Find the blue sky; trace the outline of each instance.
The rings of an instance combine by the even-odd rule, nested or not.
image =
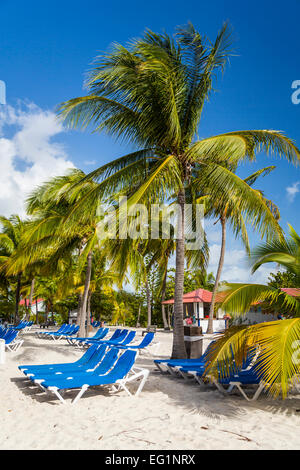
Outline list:
[[[223,77],[219,77],[215,86],[217,91],[206,105],[199,131],[199,138],[227,131],[245,129],[281,129],[300,146],[300,105],[291,103],[292,82],[300,79],[300,70],[298,36],[300,5],[299,0],[289,0],[282,4],[268,0],[243,2],[230,0],[209,2],[189,0],[185,2],[175,0],[143,2],[134,0],[124,2],[113,0],[109,2],[88,0],[84,2],[64,0],[41,1],[31,0],[27,2],[0,0],[2,22],[0,32],[0,80],[5,81],[7,89],[7,106],[0,105],[0,127],[2,142],[0,177],[0,211],[17,210],[23,191],[39,182],[44,173],[51,175],[56,171],[62,171],[72,164],[87,172],[132,148],[115,142],[107,136],[74,131],[64,132],[60,125],[53,123],[53,112],[57,104],[64,100],[83,94],[83,79],[93,58],[100,52],[107,51],[113,42],[125,43],[131,38],[141,36],[146,28],[173,33],[177,25],[191,21],[202,34],[214,39],[223,22],[228,20],[232,26],[236,57],[232,57]],[[300,171],[284,161],[269,159],[260,154],[256,163],[242,167],[239,173],[244,176],[263,166],[274,164],[278,167],[271,175],[260,181],[259,188],[280,207],[284,230],[289,222],[300,232],[299,209],[300,191]],[[229,236],[228,254],[224,277],[230,280],[245,279],[245,265],[242,272],[236,269],[243,264],[242,246]],[[212,257],[211,266],[214,270],[219,244],[219,235],[215,226],[211,231]],[[251,235],[252,244],[257,243],[257,236]],[[14,184],[18,185],[19,192],[14,190]]]

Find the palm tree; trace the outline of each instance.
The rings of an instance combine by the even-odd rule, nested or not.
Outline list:
[[[92,265],[93,253],[98,244],[97,231],[97,218],[96,209],[85,217],[84,221],[79,222],[68,217],[75,202],[86,194],[96,184],[91,181],[83,181],[85,174],[79,170],[72,170],[67,175],[53,178],[48,182],[36,189],[27,200],[27,210],[33,219],[28,223],[27,228],[23,235],[22,243],[10,262],[10,273],[20,272],[22,269],[42,265],[41,272],[48,274],[59,272],[74,275],[73,264],[74,250],[78,253],[77,269],[79,273],[85,270],[85,288],[80,302],[79,319],[80,328],[79,332],[80,336],[85,336],[85,324]],[[80,183],[75,187],[75,183]]]
[[[76,290],[80,293],[83,299],[84,293],[87,293],[87,314],[85,323],[87,328],[89,323],[90,317],[90,307],[91,297],[93,293],[97,290],[102,290],[108,292],[112,292],[112,285],[118,282],[118,278],[117,274],[110,268],[108,268],[107,263],[106,254],[102,253],[100,250],[96,250],[93,255],[93,262],[89,267],[89,269],[86,273],[84,282],[79,285]],[[89,286],[86,285],[87,281],[89,281]],[[87,336],[88,331],[86,331]],[[88,271],[91,269],[91,272]]]
[[[1,271],[5,273],[9,277],[8,268],[10,260],[13,256],[19,247],[21,242],[22,235],[24,231],[26,223],[22,221],[18,215],[12,215],[11,217],[7,218],[3,216],[0,216],[0,222],[2,225],[2,233],[0,233],[0,246],[1,254],[0,259],[1,267]],[[15,279],[16,284],[15,293],[15,303],[14,320],[14,324],[16,324],[20,321],[19,314],[19,306],[21,290],[22,274],[22,270],[16,274]]]
[[[129,48],[115,44],[111,53],[98,57],[90,73],[86,85],[90,94],[64,102],[60,107],[60,117],[71,127],[86,127],[90,124],[97,133],[104,130],[118,138],[126,139],[138,146],[138,150],[106,164],[89,174],[87,178],[96,179],[100,183],[77,204],[77,218],[88,213],[98,198],[102,199],[122,190],[130,194],[129,205],[159,197],[161,201],[175,193],[180,212],[179,234],[176,243],[176,264],[173,347],[172,357],[186,357],[183,328],[183,289],[185,254],[185,226],[184,222],[186,189],[192,178],[194,166],[201,163],[203,178],[210,181],[214,188],[213,197],[223,200],[228,196],[234,174],[223,166],[224,162],[235,164],[245,160],[254,160],[256,151],[274,152],[292,162],[299,160],[300,154],[293,142],[278,131],[254,130],[230,132],[199,140],[195,140],[205,103],[213,89],[213,80],[218,71],[223,71],[230,54],[230,34],[228,26],[224,25],[213,43],[205,39],[190,24],[178,30],[175,40],[166,34],[157,34],[148,30],[142,39],[131,41]],[[251,216],[256,220],[269,221],[270,233],[274,228],[274,220],[270,213],[257,213],[253,210]],[[240,191],[236,187],[234,195]]]
[[[293,273],[295,277],[295,283],[294,287],[299,289],[299,296],[295,297],[278,288],[256,284],[229,284],[223,289],[219,299],[221,308],[235,317],[248,311],[251,306],[259,302],[263,305],[267,303],[272,310],[288,312],[289,316],[294,317],[282,320],[260,323],[251,326],[245,325],[230,328],[217,342],[209,358],[210,365],[207,371],[211,374],[216,374],[218,369],[226,376],[230,371],[233,356],[238,368],[252,346],[258,346],[260,350],[260,359],[257,363],[259,376],[265,381],[272,395],[277,396],[281,391],[282,397],[286,397],[289,387],[299,379],[300,367],[298,348],[300,336],[300,237],[290,225],[290,235],[288,239],[271,241],[265,243],[257,247],[252,253],[252,272],[256,271],[261,266],[267,263],[277,263],[289,273]]]

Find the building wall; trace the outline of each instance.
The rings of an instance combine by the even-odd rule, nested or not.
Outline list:
[[[260,308],[251,308],[245,315],[239,316],[241,315],[238,316],[233,320],[234,324],[253,324],[271,321],[277,320],[277,314],[268,313],[262,313]]]

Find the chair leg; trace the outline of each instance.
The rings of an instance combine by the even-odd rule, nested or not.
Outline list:
[[[184,380],[188,381],[189,379],[188,373],[185,372],[179,369],[178,368],[178,372],[184,379]]]
[[[200,386],[204,386],[205,385],[202,379],[203,378],[198,375],[196,374],[195,373],[194,377],[196,381],[197,381]]]
[[[261,381],[256,391],[252,397],[251,399],[247,394],[246,394],[241,385],[241,383],[237,382],[232,383],[234,387],[235,385],[239,391],[244,398],[248,401],[254,401],[258,398],[265,386],[265,384]]]
[[[64,404],[66,404],[66,402],[63,398],[61,394],[58,392],[58,388],[56,387],[49,387],[48,390],[57,396],[58,399]]]
[[[149,375],[150,371],[148,370],[144,370],[143,373],[143,377],[139,386],[135,394],[137,396],[139,395],[143,388]]]
[[[79,393],[77,395],[73,400],[71,403],[72,405],[77,403],[76,402],[81,398],[81,397],[89,387],[90,386],[86,384],[82,386]]]
[[[213,384],[217,387],[218,391],[224,395],[227,393],[223,386],[213,377],[212,380]]]
[[[167,371],[163,369],[159,363],[154,363],[155,365],[162,374],[165,374]]]
[[[177,375],[174,371],[172,367],[170,367],[167,363],[167,369],[172,376],[176,376]]]
[[[265,384],[261,381],[258,388],[257,389],[257,390],[252,398],[253,401],[257,400],[259,396],[265,387]]]

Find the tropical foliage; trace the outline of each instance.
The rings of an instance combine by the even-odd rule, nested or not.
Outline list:
[[[183,326],[183,292],[185,253],[185,238],[184,211],[188,186],[195,180],[208,190],[213,200],[218,200],[220,209],[224,212],[230,195],[239,205],[241,213],[266,235],[271,237],[274,232],[278,232],[278,224],[271,210],[265,207],[262,196],[256,191],[249,191],[249,185],[234,174],[238,164],[246,160],[253,161],[258,150],[276,154],[294,163],[298,161],[300,154],[293,142],[279,131],[251,130],[228,132],[200,140],[196,138],[204,106],[213,90],[213,82],[218,72],[223,72],[231,51],[231,36],[228,24],[223,26],[214,42],[207,40],[191,24],[178,30],[175,39],[166,34],[157,34],[148,30],[141,39],[132,40],[128,47],[115,44],[111,52],[97,58],[89,74],[86,84],[88,95],[72,99],[62,104],[59,110],[61,118],[71,127],[90,127],[97,132],[105,131],[115,137],[137,145],[137,150],[99,168],[88,175],[88,179],[98,181],[98,185],[79,201],[71,215],[79,218],[91,210],[97,200],[115,198],[115,194],[127,194],[129,206],[141,202],[176,201],[180,208],[182,219],[176,243],[176,264],[173,357],[185,357]]]
[[[261,266],[267,263],[276,263],[286,270],[286,274],[292,274],[295,282],[293,286],[294,296],[277,286],[250,284],[227,284],[220,295],[222,299],[220,307],[235,317],[248,311],[252,304],[260,303],[263,307],[265,301],[273,311],[288,313],[289,318],[282,320],[260,323],[250,326],[231,327],[223,337],[218,340],[210,356],[211,363],[208,372],[215,375],[219,369],[224,376],[229,374],[233,366],[233,357],[237,368],[241,366],[243,360],[252,348],[256,347],[259,355],[254,365],[259,375],[264,382],[272,395],[277,396],[280,392],[285,399],[290,387],[294,385],[299,379],[300,367],[300,356],[299,352],[300,336],[300,237],[290,225],[290,235],[288,239],[271,241],[261,245],[254,250],[252,256],[252,271],[254,272]]]

